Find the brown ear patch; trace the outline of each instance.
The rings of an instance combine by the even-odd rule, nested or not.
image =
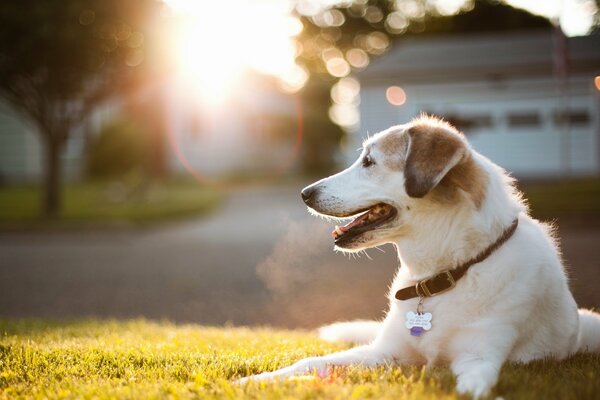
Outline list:
[[[473,158],[470,154],[448,172],[434,191],[438,199],[442,198],[447,200],[456,201],[459,189],[467,194],[477,209],[481,207],[485,198],[489,179],[486,173],[482,168],[478,166]]]
[[[437,120],[421,119],[414,122],[408,130],[410,138],[409,154],[406,161],[405,172],[405,187],[407,194],[411,197],[419,198],[423,197],[433,189],[443,177],[445,173],[457,163],[466,153],[466,145],[460,134],[448,125]]]

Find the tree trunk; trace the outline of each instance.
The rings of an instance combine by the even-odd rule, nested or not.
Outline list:
[[[44,218],[55,218],[59,216],[61,205],[61,162],[60,158],[63,147],[63,142],[58,140],[52,140],[50,137],[45,144],[46,155],[45,164],[45,173],[43,186],[44,190],[42,198],[42,213]]]

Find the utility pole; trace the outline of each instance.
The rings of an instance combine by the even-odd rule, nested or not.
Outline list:
[[[553,21],[553,54],[554,74],[556,83],[558,108],[556,117],[559,128],[559,139],[560,143],[559,147],[560,157],[560,178],[568,178],[571,174],[571,153],[570,122],[569,110],[570,106],[569,69],[569,57],[568,40],[561,28],[558,18]]]

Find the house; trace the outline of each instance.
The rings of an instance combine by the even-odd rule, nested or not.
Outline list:
[[[400,41],[387,53],[358,75],[360,83],[360,133],[353,134],[351,149],[356,148],[367,134],[374,133],[393,125],[406,122],[423,112],[431,113],[445,118],[465,133],[473,147],[520,178],[549,178],[561,176],[600,175],[600,50],[600,35],[566,38],[550,30],[542,31],[482,33],[477,35],[457,34],[442,36],[409,37]]]
[[[37,128],[23,116],[15,111],[9,104],[0,100],[0,183],[22,182],[35,182],[40,180],[43,174],[44,162],[44,148],[41,141],[41,137],[36,130]],[[77,179],[82,174],[82,164],[85,137],[81,133],[70,137],[61,156],[62,161],[61,170],[64,177],[69,180]],[[105,111],[99,111],[90,118],[89,124],[99,124]],[[78,133],[83,129],[80,128]]]
[[[41,157],[41,147],[33,127],[28,124],[5,103],[0,101],[0,183],[10,180],[29,180],[33,177],[39,174],[42,162]]]

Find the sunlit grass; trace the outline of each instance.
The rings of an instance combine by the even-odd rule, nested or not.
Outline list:
[[[220,197],[218,193],[211,189],[199,186],[196,182],[188,180],[173,180],[162,182],[104,182],[69,184],[63,189],[63,207],[59,221],[51,221],[55,225],[87,225],[92,226],[118,224],[141,224],[175,218],[200,214],[216,206]],[[30,185],[10,187],[0,189],[0,224],[20,224],[25,225],[48,224],[50,221],[43,221],[40,216],[41,208],[41,193],[39,187]]]
[[[0,399],[23,398],[223,398],[358,399],[362,398],[413,399],[455,399],[454,378],[447,368],[426,369],[411,367],[365,370],[356,368],[338,369],[328,378],[239,386],[232,381],[237,377],[285,366],[303,357],[339,350],[344,346],[324,343],[308,332],[266,329],[216,328],[150,322],[142,320],[122,322],[93,320],[65,322],[51,322],[36,320],[0,321]],[[591,399],[600,396],[600,357],[596,355],[580,355],[562,362],[548,360],[526,365],[509,365],[504,368],[494,395],[512,399]]]

